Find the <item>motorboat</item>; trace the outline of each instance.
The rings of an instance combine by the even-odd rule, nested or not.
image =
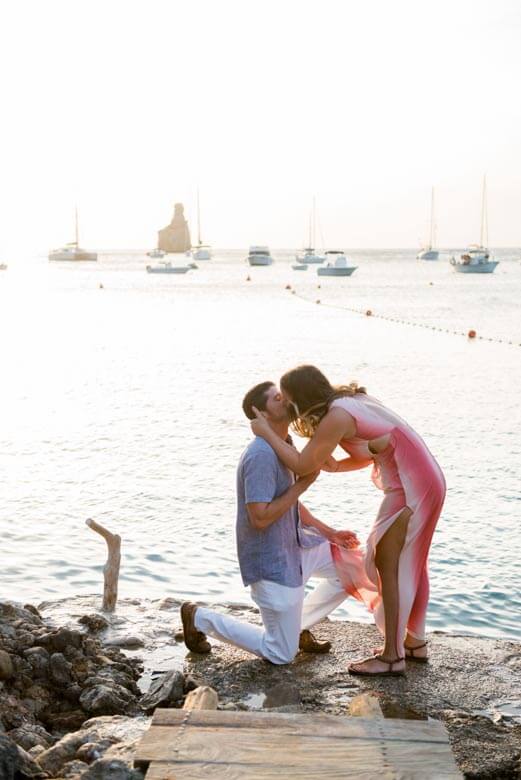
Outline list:
[[[251,246],[249,249],[249,253],[247,259],[248,263],[252,266],[268,266],[273,263],[273,259],[267,246]]]
[[[434,187],[432,187],[431,196],[430,228],[428,245],[417,254],[417,259],[429,261],[435,261],[439,259],[439,251],[433,247],[435,240],[436,227],[434,221]]]
[[[325,256],[316,254],[314,248],[310,247],[306,247],[302,253],[296,253],[296,261],[300,263],[309,264],[322,264],[325,260]]]
[[[84,261],[98,261],[98,253],[86,251],[85,249],[80,248],[79,241],[78,214],[78,210],[75,208],[75,240],[58,249],[52,250],[49,252],[48,257],[49,261],[71,261],[75,262]]]
[[[490,252],[486,247],[488,240],[488,217],[486,187],[486,175],[483,179],[481,210],[481,219],[480,240],[479,244],[470,245],[458,259],[451,257],[450,262],[456,272],[461,273],[493,273],[499,262],[492,257]]]
[[[492,273],[495,269],[499,262],[493,259],[487,249],[481,246],[470,246],[458,259],[451,257],[450,262],[456,272],[463,273]]]
[[[158,248],[154,248],[154,249],[146,253],[148,257],[156,259],[158,258],[162,258],[164,257],[166,253],[165,251]]]
[[[147,265],[146,268],[147,273],[168,274],[184,274],[188,272],[193,266],[193,264],[185,266],[178,266],[172,265],[171,261],[164,261],[155,266]]]
[[[344,252],[340,250],[330,250],[325,253],[326,264],[323,266],[317,269],[317,275],[324,276],[349,276],[356,270],[357,266],[349,265],[348,260]]]
[[[309,265],[306,263],[297,262],[291,265],[293,270],[301,271],[305,271],[308,270]]]

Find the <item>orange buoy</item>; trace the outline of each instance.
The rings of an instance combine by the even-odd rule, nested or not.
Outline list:
[[[317,289],[321,289],[321,285],[319,283],[317,286]]]
[[[291,290],[291,285],[289,284],[288,283],[285,287],[286,290]]]
[[[321,303],[320,299],[317,299],[316,302],[316,304],[320,304]]]
[[[294,295],[297,293],[295,292],[297,291],[293,290],[290,292]]]
[[[471,339],[475,338],[476,336],[477,335],[475,330],[472,329],[468,331],[468,338]]]
[[[251,281],[251,277],[249,275],[246,277],[246,281]]]
[[[99,289],[104,289],[104,285],[101,283],[99,283]]]
[[[366,309],[366,316],[372,316],[372,310],[368,309],[367,311]]]

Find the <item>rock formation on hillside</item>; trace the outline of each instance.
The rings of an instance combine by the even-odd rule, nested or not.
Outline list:
[[[176,203],[174,207],[174,213],[170,224],[164,228],[158,231],[158,248],[169,253],[176,253],[185,252],[191,248],[191,244],[190,233],[187,221],[184,215],[184,206],[180,203]]]

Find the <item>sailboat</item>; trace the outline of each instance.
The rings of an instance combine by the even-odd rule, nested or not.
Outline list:
[[[79,247],[78,209],[76,207],[75,212],[75,241],[67,244],[63,247],[50,251],[48,257],[49,261],[97,261],[98,257],[96,252],[89,252]]]
[[[199,189],[197,192],[197,222],[198,242],[197,246],[192,248],[190,253],[193,260],[204,261],[210,260],[212,258],[211,247],[202,243],[201,239],[200,216]]]
[[[308,246],[303,249],[302,253],[297,253],[295,257],[296,262],[292,267],[296,270],[303,270],[302,265],[323,263],[326,257],[315,254],[314,244],[315,246],[316,224],[316,209],[315,198],[313,198],[312,211],[309,220],[309,229]]]
[[[488,216],[486,186],[486,175],[483,179],[481,211],[481,218],[480,241],[479,245],[470,245],[460,257],[457,261],[453,256],[450,261],[456,271],[460,273],[492,273],[500,262],[494,260],[485,244],[488,243]]]
[[[430,230],[428,246],[423,249],[417,256],[417,259],[431,261],[439,259],[439,251],[433,248],[435,231],[434,218],[434,187],[432,187],[431,196]]]

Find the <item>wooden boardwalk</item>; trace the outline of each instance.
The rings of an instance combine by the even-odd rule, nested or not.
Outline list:
[[[146,780],[269,780],[301,779],[306,780],[330,780],[344,778],[363,780],[446,780],[462,777],[455,764],[444,726],[439,721],[421,721],[390,719],[369,719],[318,714],[305,714],[204,710],[157,709],[148,732],[143,736],[136,755],[135,765],[146,772]]]

